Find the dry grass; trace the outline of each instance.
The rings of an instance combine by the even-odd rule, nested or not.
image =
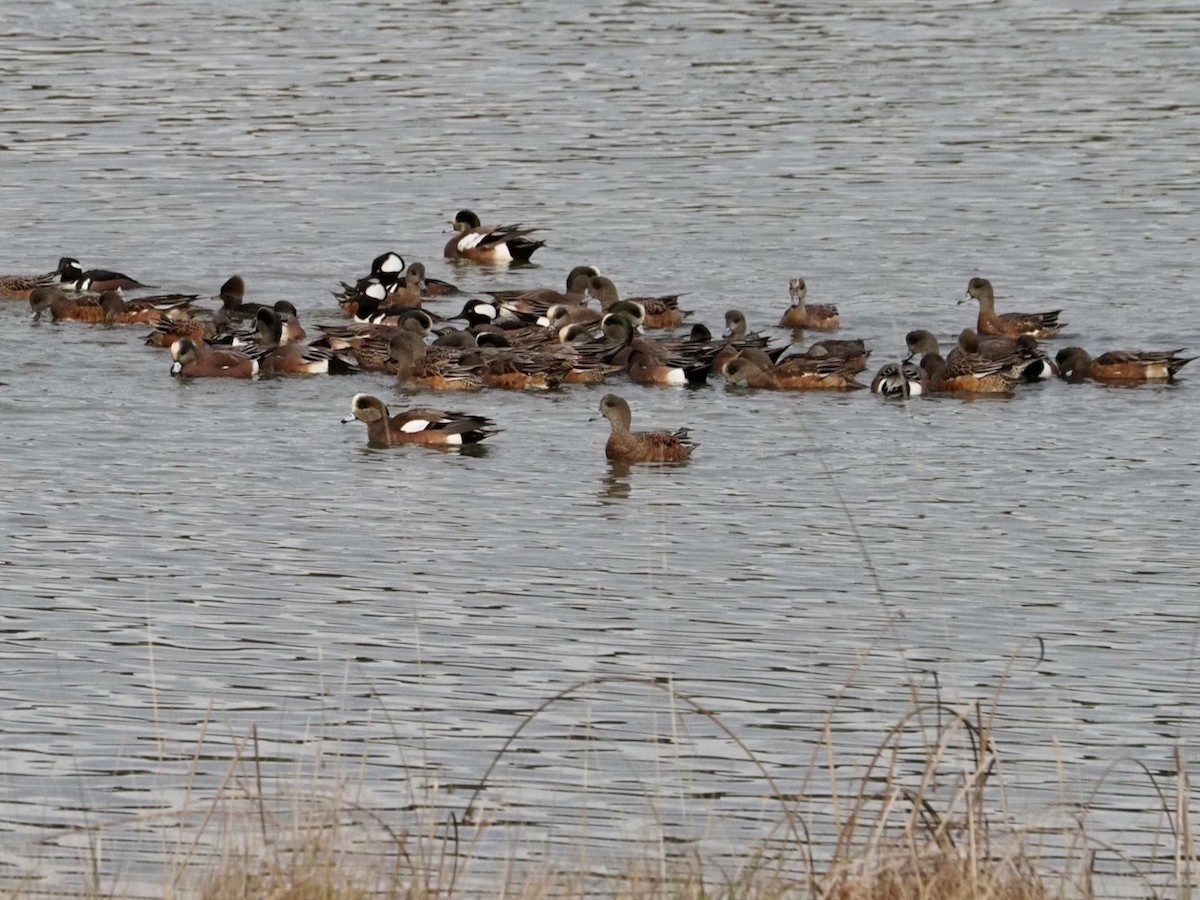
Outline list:
[[[993,730],[996,705],[954,709],[915,701],[882,738],[873,756],[850,778],[836,743],[831,711],[801,792],[785,796],[754,752],[715,715],[660,680],[610,679],[581,683],[545,701],[502,745],[467,801],[427,793],[402,812],[371,809],[347,792],[347,783],[296,783],[289,797],[271,797],[264,790],[253,733],[238,743],[235,761],[215,796],[171,816],[189,822],[165,873],[162,896],[221,900],[359,900],[365,898],[507,897],[520,899],[608,897],[632,900],[781,900],[786,897],[819,900],[1042,900],[1054,897],[1092,897],[1092,852],[1082,818],[1048,829],[1018,819],[1006,810],[1002,762]],[[673,709],[681,709],[727,739],[730,750],[757,768],[777,812],[775,825],[757,846],[745,848],[738,862],[702,858],[696,847],[682,851],[657,843],[627,847],[627,857],[598,864],[587,852],[565,863],[543,847],[515,847],[508,862],[478,852],[491,828],[482,799],[496,768],[531,722],[577,690],[616,680],[666,694]],[[1144,897],[1190,896],[1195,886],[1189,812],[1190,787],[1181,755],[1173,791],[1159,789],[1158,802],[1168,817],[1171,883],[1146,881]],[[120,896],[119,891],[90,889],[87,897]]]

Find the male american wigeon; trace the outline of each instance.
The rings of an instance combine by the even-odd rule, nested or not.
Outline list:
[[[130,277],[121,273],[105,269],[90,269],[85,271],[77,259],[63,256],[59,262],[57,271],[61,287],[68,290],[101,292],[113,289],[134,289],[147,286]]]
[[[633,463],[642,462],[666,462],[686,460],[691,456],[696,446],[689,437],[687,429],[680,429],[674,432],[665,431],[633,432],[631,428],[631,411],[627,401],[614,394],[606,394],[600,403],[599,411],[611,423],[611,432],[606,444],[606,455],[608,459]]]
[[[456,446],[480,442],[496,432],[493,422],[485,417],[427,408],[414,408],[392,415],[381,399],[361,392],[352,398],[351,415],[341,421],[347,423],[357,420],[364,422],[368,429],[368,446],[374,448],[386,448],[406,443],[420,444],[430,446]]]
[[[806,280],[802,277],[793,277],[789,283],[789,291],[791,299],[791,305],[783,315],[779,323],[781,327],[803,330],[830,331],[840,328],[840,319],[837,307],[833,305],[806,305],[807,291]]]
[[[170,350],[173,360],[170,372],[174,376],[187,378],[202,377],[251,378],[259,372],[258,361],[236,350],[209,347],[202,341],[196,342],[188,338],[181,338],[171,345]]]
[[[878,370],[870,385],[871,391],[884,397],[905,399],[915,396],[920,396],[926,393],[927,373],[916,363],[909,359],[904,361],[887,363]]]
[[[1182,349],[1166,351],[1134,351],[1120,350],[1105,352],[1094,359],[1080,347],[1067,347],[1058,352],[1056,359],[1062,378],[1071,381],[1081,381],[1087,378],[1100,382],[1116,384],[1128,384],[1147,381],[1162,381],[1173,382],[1178,371],[1196,358],[1179,357]]]
[[[58,273],[57,271],[38,275],[22,275],[18,274],[0,275],[0,297],[12,299],[29,300],[33,291],[40,287],[55,285],[58,281]]]
[[[259,337],[258,347],[260,372],[264,374],[349,374],[359,371],[358,363],[352,355],[333,351],[326,347],[294,343],[282,343],[284,325],[280,314],[272,308],[259,309],[256,321]]]
[[[641,322],[636,323],[648,329],[666,329],[680,326],[691,313],[680,309],[678,305],[679,294],[656,296],[643,296],[627,298],[622,301],[614,282],[605,276],[598,275],[591,278],[588,285],[587,294],[599,302],[602,312],[610,313],[615,305],[622,302],[636,305],[642,308]]]
[[[991,335],[1002,335],[1015,338],[1026,335],[1036,338],[1051,337],[1058,333],[1064,325],[1058,321],[1061,310],[1033,313],[996,313],[993,287],[988,279],[976,276],[969,280],[966,297],[959,301],[960,305],[973,297],[980,305],[976,331],[980,336]]]
[[[544,245],[544,241],[531,239],[527,236],[537,230],[517,225],[493,226],[482,226],[477,215],[470,210],[464,209],[458,212],[451,223],[456,233],[444,246],[444,257],[451,259],[466,259],[480,262],[497,263],[527,263],[535,251]]]

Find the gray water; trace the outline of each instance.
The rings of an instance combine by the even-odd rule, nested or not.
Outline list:
[[[1170,828],[1160,797],[1197,741],[1197,378],[1128,390],[1046,383],[1003,401],[885,403],[870,395],[777,395],[724,388],[574,387],[539,396],[492,392],[453,398],[406,395],[384,376],[179,384],[139,330],[31,322],[21,301],[0,304],[1,709],[0,881],[69,890],[92,863],[121,895],[157,897],[212,798],[236,790],[278,796],[341,785],[396,828],[409,814],[460,815],[507,738],[543,700],[588,679],[659,678],[717,715],[825,835],[833,806],[820,736],[829,718],[843,797],[914,697],[958,710],[999,701],[994,737],[1003,760],[998,814],[1048,828],[1047,856],[1066,853],[1055,825],[1083,816],[1101,875],[1142,873],[1102,888],[1138,896],[1170,870]],[[393,247],[468,291],[559,284],[572,265],[596,264],[628,294],[684,292],[683,305],[716,330],[732,305],[774,336],[791,275],[805,274],[813,301],[839,304],[844,335],[868,339],[877,365],[900,354],[907,330],[926,326],[947,340],[973,321],[974,306],[956,305],[975,273],[996,283],[999,309],[1065,309],[1059,346],[1200,348],[1193,307],[1200,276],[1200,12],[1186,3],[1052,2],[756,5],[741,11],[701,0],[666,5],[602,2],[592,4],[266,3],[255,13],[228,13],[222,4],[50,3],[7,9],[0,27],[0,196],[4,272],[48,271],[64,253],[170,288],[211,294],[236,271],[255,300],[292,299],[305,322],[338,321],[330,291]],[[643,840],[669,839],[715,860],[781,836],[771,787],[732,739],[655,686],[603,679],[541,713],[501,759],[483,791],[493,828],[478,857],[576,858],[590,841],[592,868]],[[490,415],[504,430],[475,453],[366,450],[362,429],[338,424],[356,390]],[[442,261],[448,219],[462,207],[546,229],[536,266],[505,271]],[[691,427],[701,447],[685,467],[613,469],[602,456],[607,424],[591,420],[606,389],[629,398],[637,427]]]

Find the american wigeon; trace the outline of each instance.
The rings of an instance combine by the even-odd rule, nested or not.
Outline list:
[[[573,325],[590,325],[597,324],[602,317],[601,313],[589,307],[579,304],[564,304],[560,303],[551,305],[547,310],[545,316],[548,322],[548,326],[558,334]]]
[[[516,225],[496,226],[482,226],[478,217],[471,210],[463,209],[458,212],[451,223],[456,233],[444,246],[444,257],[451,259],[463,259],[493,263],[526,263],[537,249],[544,245],[544,241],[531,239],[527,236],[537,230]]]
[[[585,301],[587,288],[591,278],[601,274],[597,268],[589,265],[575,266],[568,274],[566,280],[566,291],[560,292],[551,288],[494,290],[485,292],[496,301],[508,302],[525,306],[528,311],[543,311],[556,304],[578,306]]]
[[[927,373],[916,363],[909,359],[904,361],[887,363],[878,370],[870,385],[870,391],[885,397],[897,397],[905,399],[926,394]]]
[[[1021,368],[1025,361],[1016,356],[1000,357],[985,355],[979,351],[978,338],[972,333],[960,335],[958,343],[944,359],[937,353],[925,353],[920,364],[927,371],[930,392],[941,392],[1005,394],[1012,393],[1019,379]]]
[[[840,319],[837,307],[832,305],[814,305],[810,306],[806,304],[807,290],[806,280],[801,277],[793,277],[789,283],[791,305],[781,318],[779,326],[796,330],[809,330],[826,331],[837,330],[840,326]]]
[[[573,366],[569,360],[545,354],[508,347],[488,347],[484,345],[460,355],[458,362],[479,373],[485,385],[489,387],[511,390],[546,390],[558,387]]]
[[[1011,363],[1014,357],[1025,362],[1016,364],[1015,373],[1019,382],[1031,383],[1046,379],[1058,373],[1056,366],[1037,345],[1036,339],[1027,335],[1016,338],[999,335],[982,336],[969,327],[960,333],[960,338],[966,337],[967,342],[974,341],[977,351],[984,356]],[[909,359],[922,354],[940,352],[937,338],[927,329],[911,330],[906,336],[906,345],[909,351]]]
[[[202,377],[251,378],[259,372],[259,362],[248,355],[234,350],[208,347],[203,341],[196,342],[188,338],[181,338],[173,343],[170,347],[173,363],[170,371],[173,376],[189,378]]]
[[[388,358],[385,368],[396,375],[400,383],[440,391],[454,391],[477,390],[483,387],[483,378],[478,369],[460,364],[445,348],[429,348],[419,335],[401,329],[389,342]]]
[[[134,300],[126,300],[120,288],[103,291],[98,299],[104,312],[104,322],[108,324],[157,324],[163,313],[172,310],[183,309],[196,299],[198,295],[178,294],[162,295]]]
[[[113,289],[134,289],[147,286],[124,274],[105,269],[92,269],[84,271],[76,258],[62,257],[56,272],[59,277],[61,287],[69,290],[102,292]]]
[[[414,408],[392,415],[381,399],[360,392],[352,397],[351,416],[342,419],[343,424],[358,420],[366,423],[368,430],[368,446],[374,448],[386,448],[406,443],[434,446],[456,446],[480,442],[496,432],[493,422],[485,417],[428,408]]]
[[[0,276],[0,297],[12,299],[29,300],[33,291],[40,287],[56,285],[58,278],[58,272],[52,272],[39,275],[25,275],[13,274]]]
[[[98,323],[104,321],[104,309],[100,304],[99,297],[94,295],[75,295],[67,296],[58,286],[42,286],[31,292],[29,303],[34,315],[34,321],[39,321],[43,313],[48,309],[54,322],[70,320],[90,323]]]
[[[1062,378],[1072,381],[1079,381],[1089,378],[1096,381],[1117,384],[1127,384],[1148,381],[1174,381],[1179,370],[1196,358],[1179,357],[1182,349],[1166,351],[1134,351],[1120,350],[1105,352],[1094,359],[1080,347],[1068,347],[1059,351],[1056,358]]]
[[[259,310],[256,320],[259,336],[258,360],[261,374],[350,374],[359,371],[359,365],[352,355],[333,351],[326,347],[293,343],[283,343],[281,339],[284,326],[280,314],[273,309],[265,308]]]
[[[969,280],[966,297],[959,301],[960,305],[972,297],[978,301],[980,307],[976,330],[979,335],[1002,335],[1016,338],[1025,335],[1037,338],[1051,337],[1059,332],[1064,324],[1058,321],[1061,310],[1033,313],[1014,313],[996,314],[993,287],[988,279],[976,276]]]
[[[758,348],[747,348],[725,366],[724,374],[728,382],[752,387],[779,390],[837,390],[858,389],[864,386],[854,378],[854,373],[847,366],[844,358],[821,353],[814,356],[800,355],[785,358],[774,364],[768,355]]]
[[[606,394],[600,403],[599,411],[611,423],[611,432],[605,447],[607,459],[628,462],[666,462],[686,460],[691,456],[696,446],[688,435],[688,429],[680,429],[674,432],[663,431],[635,432],[631,431],[631,411],[627,401],[614,394]]]
[[[661,329],[679,327],[692,312],[680,310],[678,306],[679,294],[656,296],[643,296],[628,298],[623,302],[639,305],[642,310],[641,322],[636,323],[648,329]],[[587,291],[588,296],[595,298],[600,304],[602,312],[609,313],[614,306],[622,301],[614,282],[605,276],[597,275],[590,279]]]
[[[192,315],[184,309],[162,311],[154,325],[154,329],[145,339],[145,345],[168,348],[178,340],[186,338],[196,343],[204,342],[215,336],[216,327],[213,321]]]

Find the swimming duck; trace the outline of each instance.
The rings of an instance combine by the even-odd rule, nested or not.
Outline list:
[[[628,462],[665,462],[686,460],[691,456],[696,446],[689,436],[688,429],[680,429],[674,432],[663,431],[635,432],[631,431],[631,411],[627,401],[614,394],[607,394],[600,402],[599,411],[610,423],[612,429],[605,448],[607,459]]]
[[[493,226],[482,226],[478,217],[471,210],[463,209],[458,212],[451,224],[457,234],[445,244],[444,257],[451,259],[465,259],[482,262],[497,263],[527,263],[534,252],[546,243],[541,240],[531,240],[527,236],[537,230],[525,228],[520,225]]]
[[[1000,314],[995,313],[994,289],[988,279],[976,276],[969,280],[966,297],[959,301],[959,305],[972,298],[976,299],[980,306],[976,330],[979,335],[1002,335],[1015,338],[1024,335],[1036,338],[1052,337],[1060,331],[1064,324],[1058,321],[1061,310],[1033,313],[1022,313],[1016,312]]]
[[[480,442],[496,432],[493,421],[485,417],[428,408],[414,408],[392,415],[381,399],[360,392],[352,398],[351,415],[341,420],[345,424],[357,420],[366,423],[368,430],[368,446],[374,448],[386,448],[405,443],[412,443],[430,446],[457,446]]]

